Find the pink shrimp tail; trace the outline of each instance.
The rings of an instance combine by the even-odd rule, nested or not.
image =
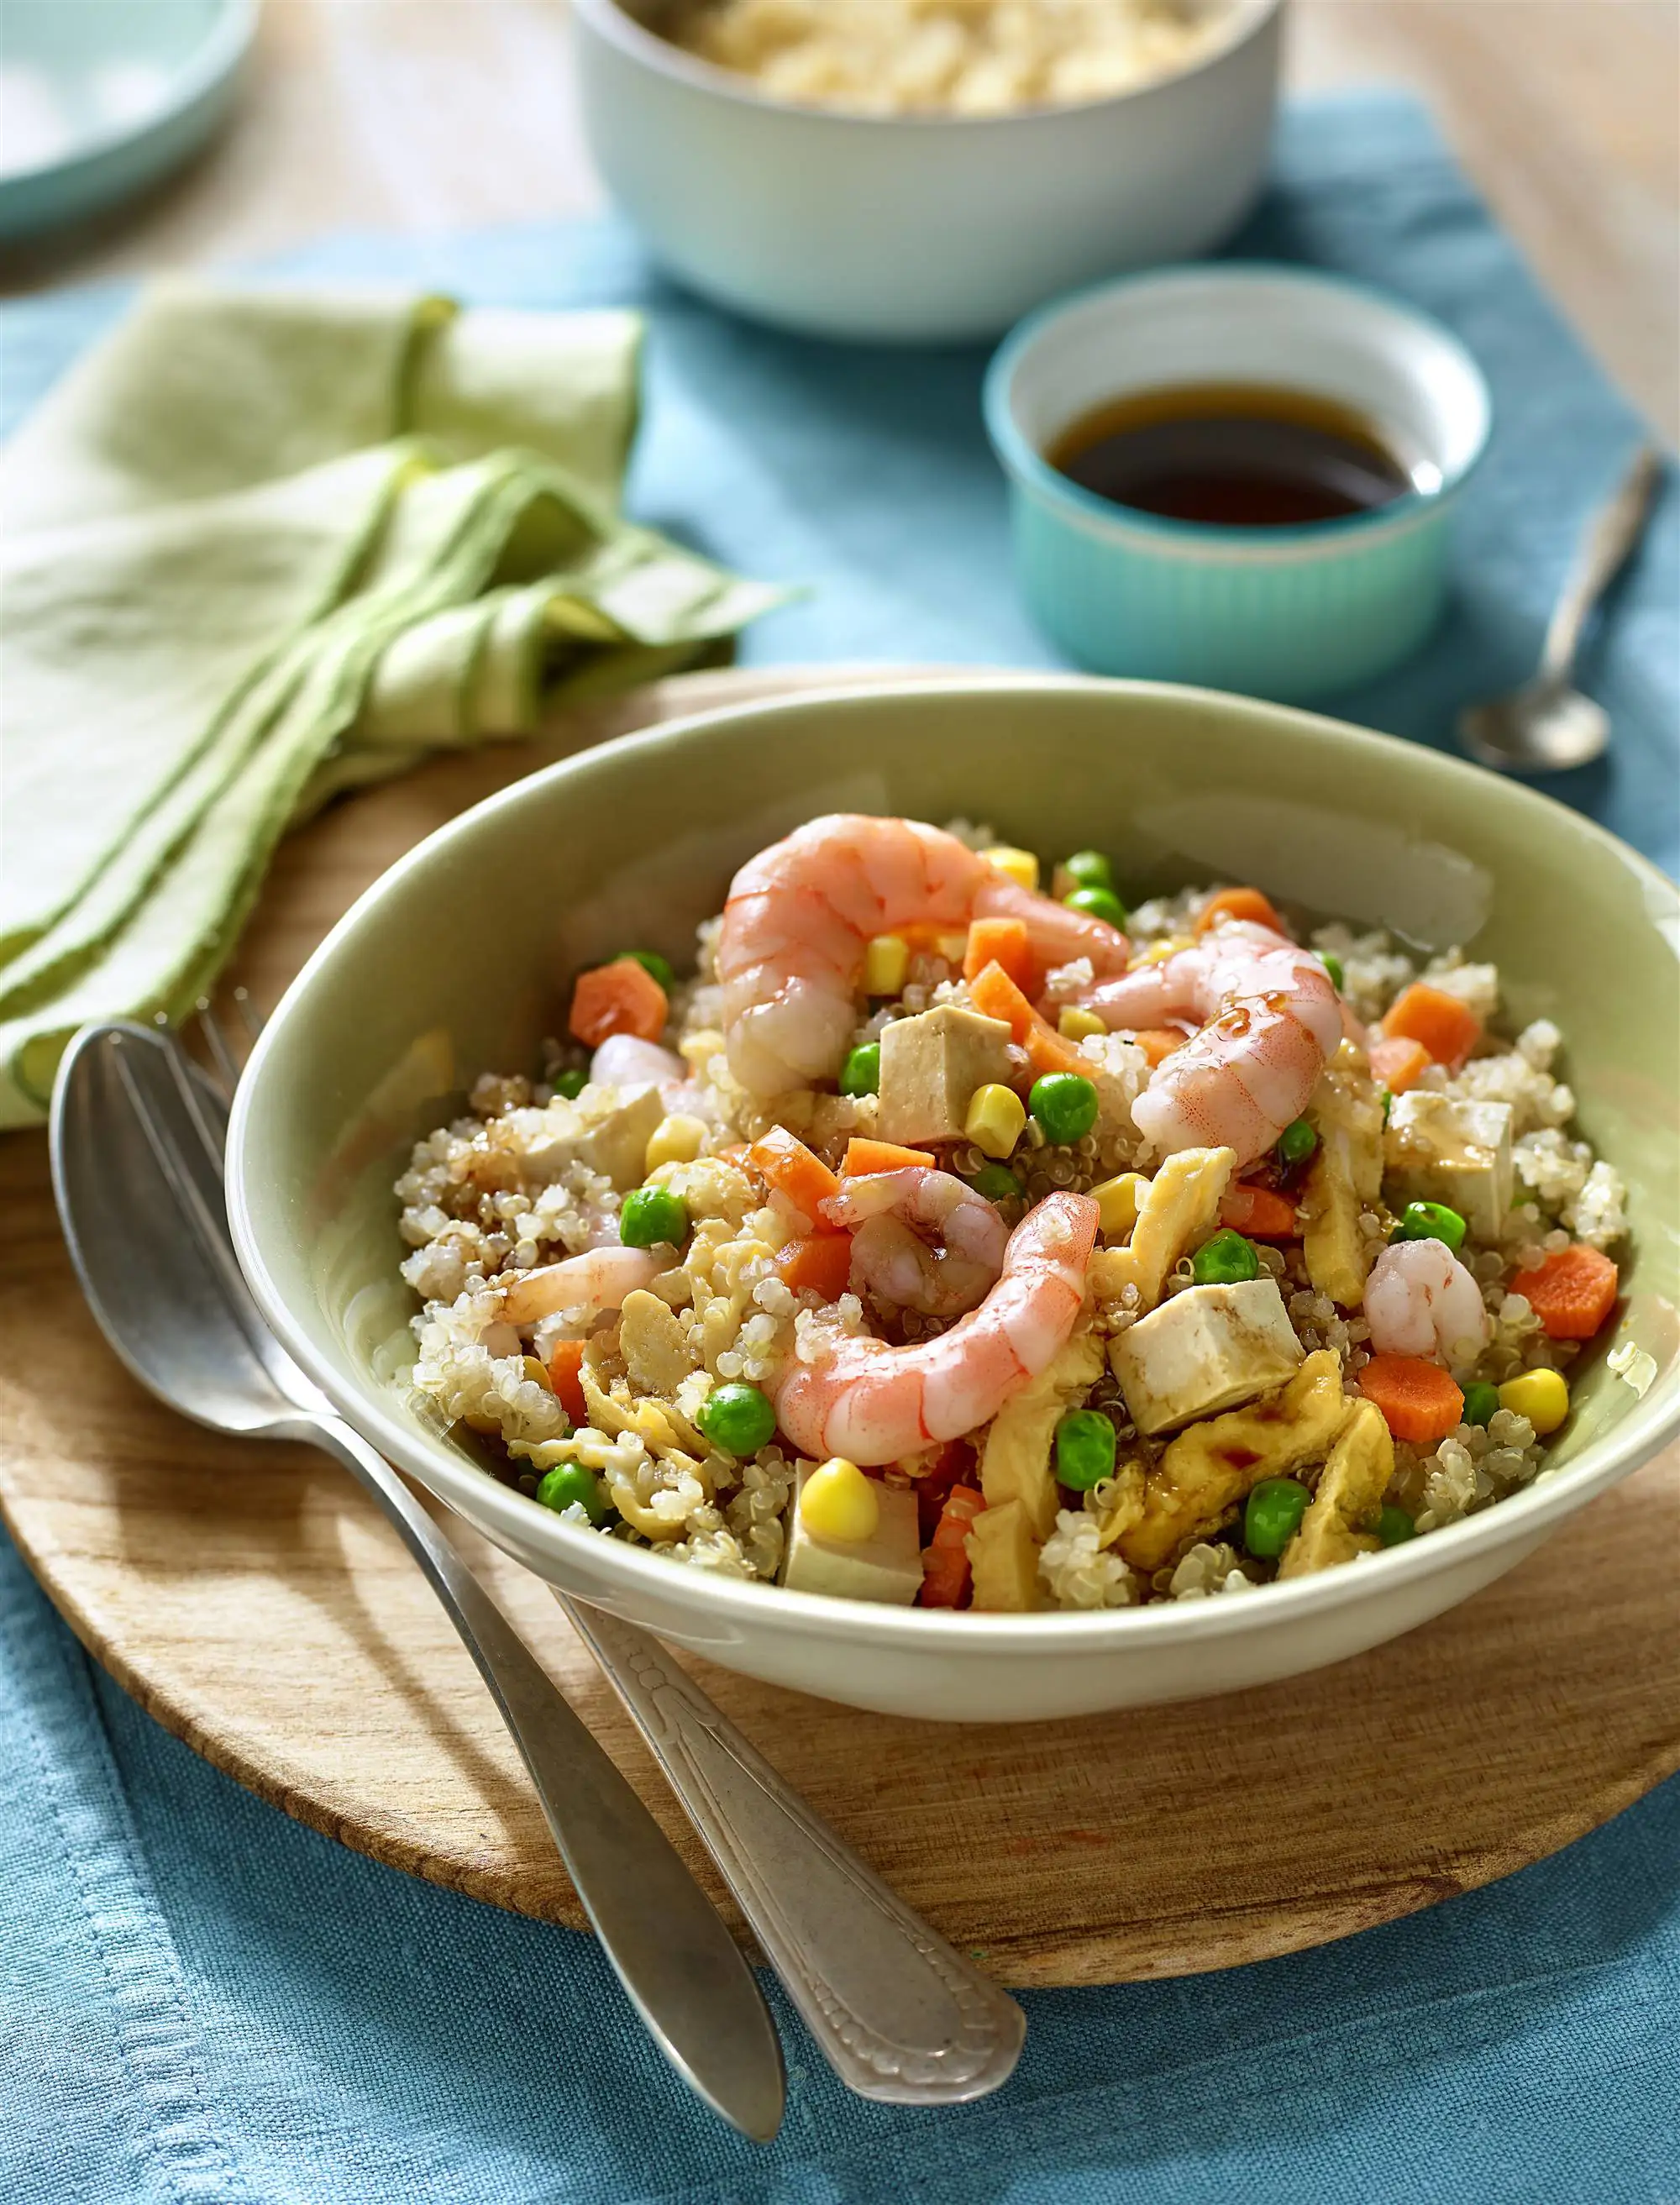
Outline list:
[[[1088,1196],[1058,1192],[1037,1204],[1009,1238],[1001,1276],[979,1308],[932,1340],[895,1347],[872,1337],[840,1335],[816,1364],[795,1364],[781,1380],[775,1399],[781,1432],[801,1453],[820,1459],[837,1453],[865,1466],[895,1461],[934,1444],[968,1434],[990,1420],[1020,1387],[1047,1367],[1071,1336],[1083,1311],[1086,1274],[1098,1226],[1098,1205]]]

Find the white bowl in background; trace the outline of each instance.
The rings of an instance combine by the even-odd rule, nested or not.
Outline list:
[[[815,335],[872,341],[923,342],[993,337],[1045,299],[1097,276],[1204,252],[1232,230],[1253,203],[1264,181],[1276,104],[1281,0],[1232,0],[1226,39],[1184,70],[1103,100],[995,116],[865,115],[786,103],[762,92],[750,80],[689,55],[644,26],[658,0],[573,0],[585,122],[593,156],[611,192],[672,272],[730,307]]]

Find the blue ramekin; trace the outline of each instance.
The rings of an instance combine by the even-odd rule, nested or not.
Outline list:
[[[1417,649],[1437,620],[1445,597],[1452,511],[1488,440],[1492,404],[1481,372],[1463,344],[1432,318],[1359,284],[1288,266],[1249,263],[1195,264],[1113,280],[1048,304],[1016,327],[989,364],[983,399],[988,434],[1009,479],[1017,574],[1030,613],[1054,643],[1091,672],[1180,681],[1299,703],[1344,690],[1388,670]],[[1370,419],[1412,472],[1418,489],[1371,513],[1293,527],[1239,528],[1179,521],[1125,509],[1073,483],[1048,465],[1042,453],[1079,415],[1128,391],[1184,384],[1274,384],[1332,397]]]

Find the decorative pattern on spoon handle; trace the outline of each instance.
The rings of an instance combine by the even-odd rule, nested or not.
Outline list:
[[[983,2095],[1006,2080],[1020,2053],[1026,2023],[1020,2006],[936,1934],[825,1825],[658,1644],[641,1629],[559,1595],[562,1606],[622,1697],[826,2058],[848,2087],[873,2100],[906,2104],[958,2103]]]

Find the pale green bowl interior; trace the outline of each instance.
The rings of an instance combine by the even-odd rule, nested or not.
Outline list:
[[[372,889],[318,953],[270,1025],[250,1099],[243,1186],[253,1239],[285,1306],[352,1388],[377,1391],[434,1447],[441,1437],[401,1382],[411,1349],[391,1182],[416,1134],[443,1120],[479,1072],[535,1070],[542,1036],[560,1031],[575,970],[626,945],[655,948],[691,969],[694,924],[720,908],[733,868],[799,821],[834,808],[986,820],[1012,841],[1050,854],[1093,844],[1107,849],[1131,900],[1196,882],[1245,880],[1312,913],[1389,928],[1422,948],[1460,943],[1503,972],[1508,1031],[1543,1014],[1560,1023],[1583,1132],[1627,1179],[1635,1238],[1618,1334],[1650,1350],[1661,1376],[1642,1404],[1594,1352],[1576,1382],[1576,1412],[1554,1459],[1561,1467],[1630,1418],[1654,1430],[1680,1387],[1679,906],[1671,885],[1624,847],[1562,806],[1441,756],[1301,713],[1221,695],[1137,684],[1038,681],[812,698],[739,710],[608,746],[521,782],[431,838]]]

